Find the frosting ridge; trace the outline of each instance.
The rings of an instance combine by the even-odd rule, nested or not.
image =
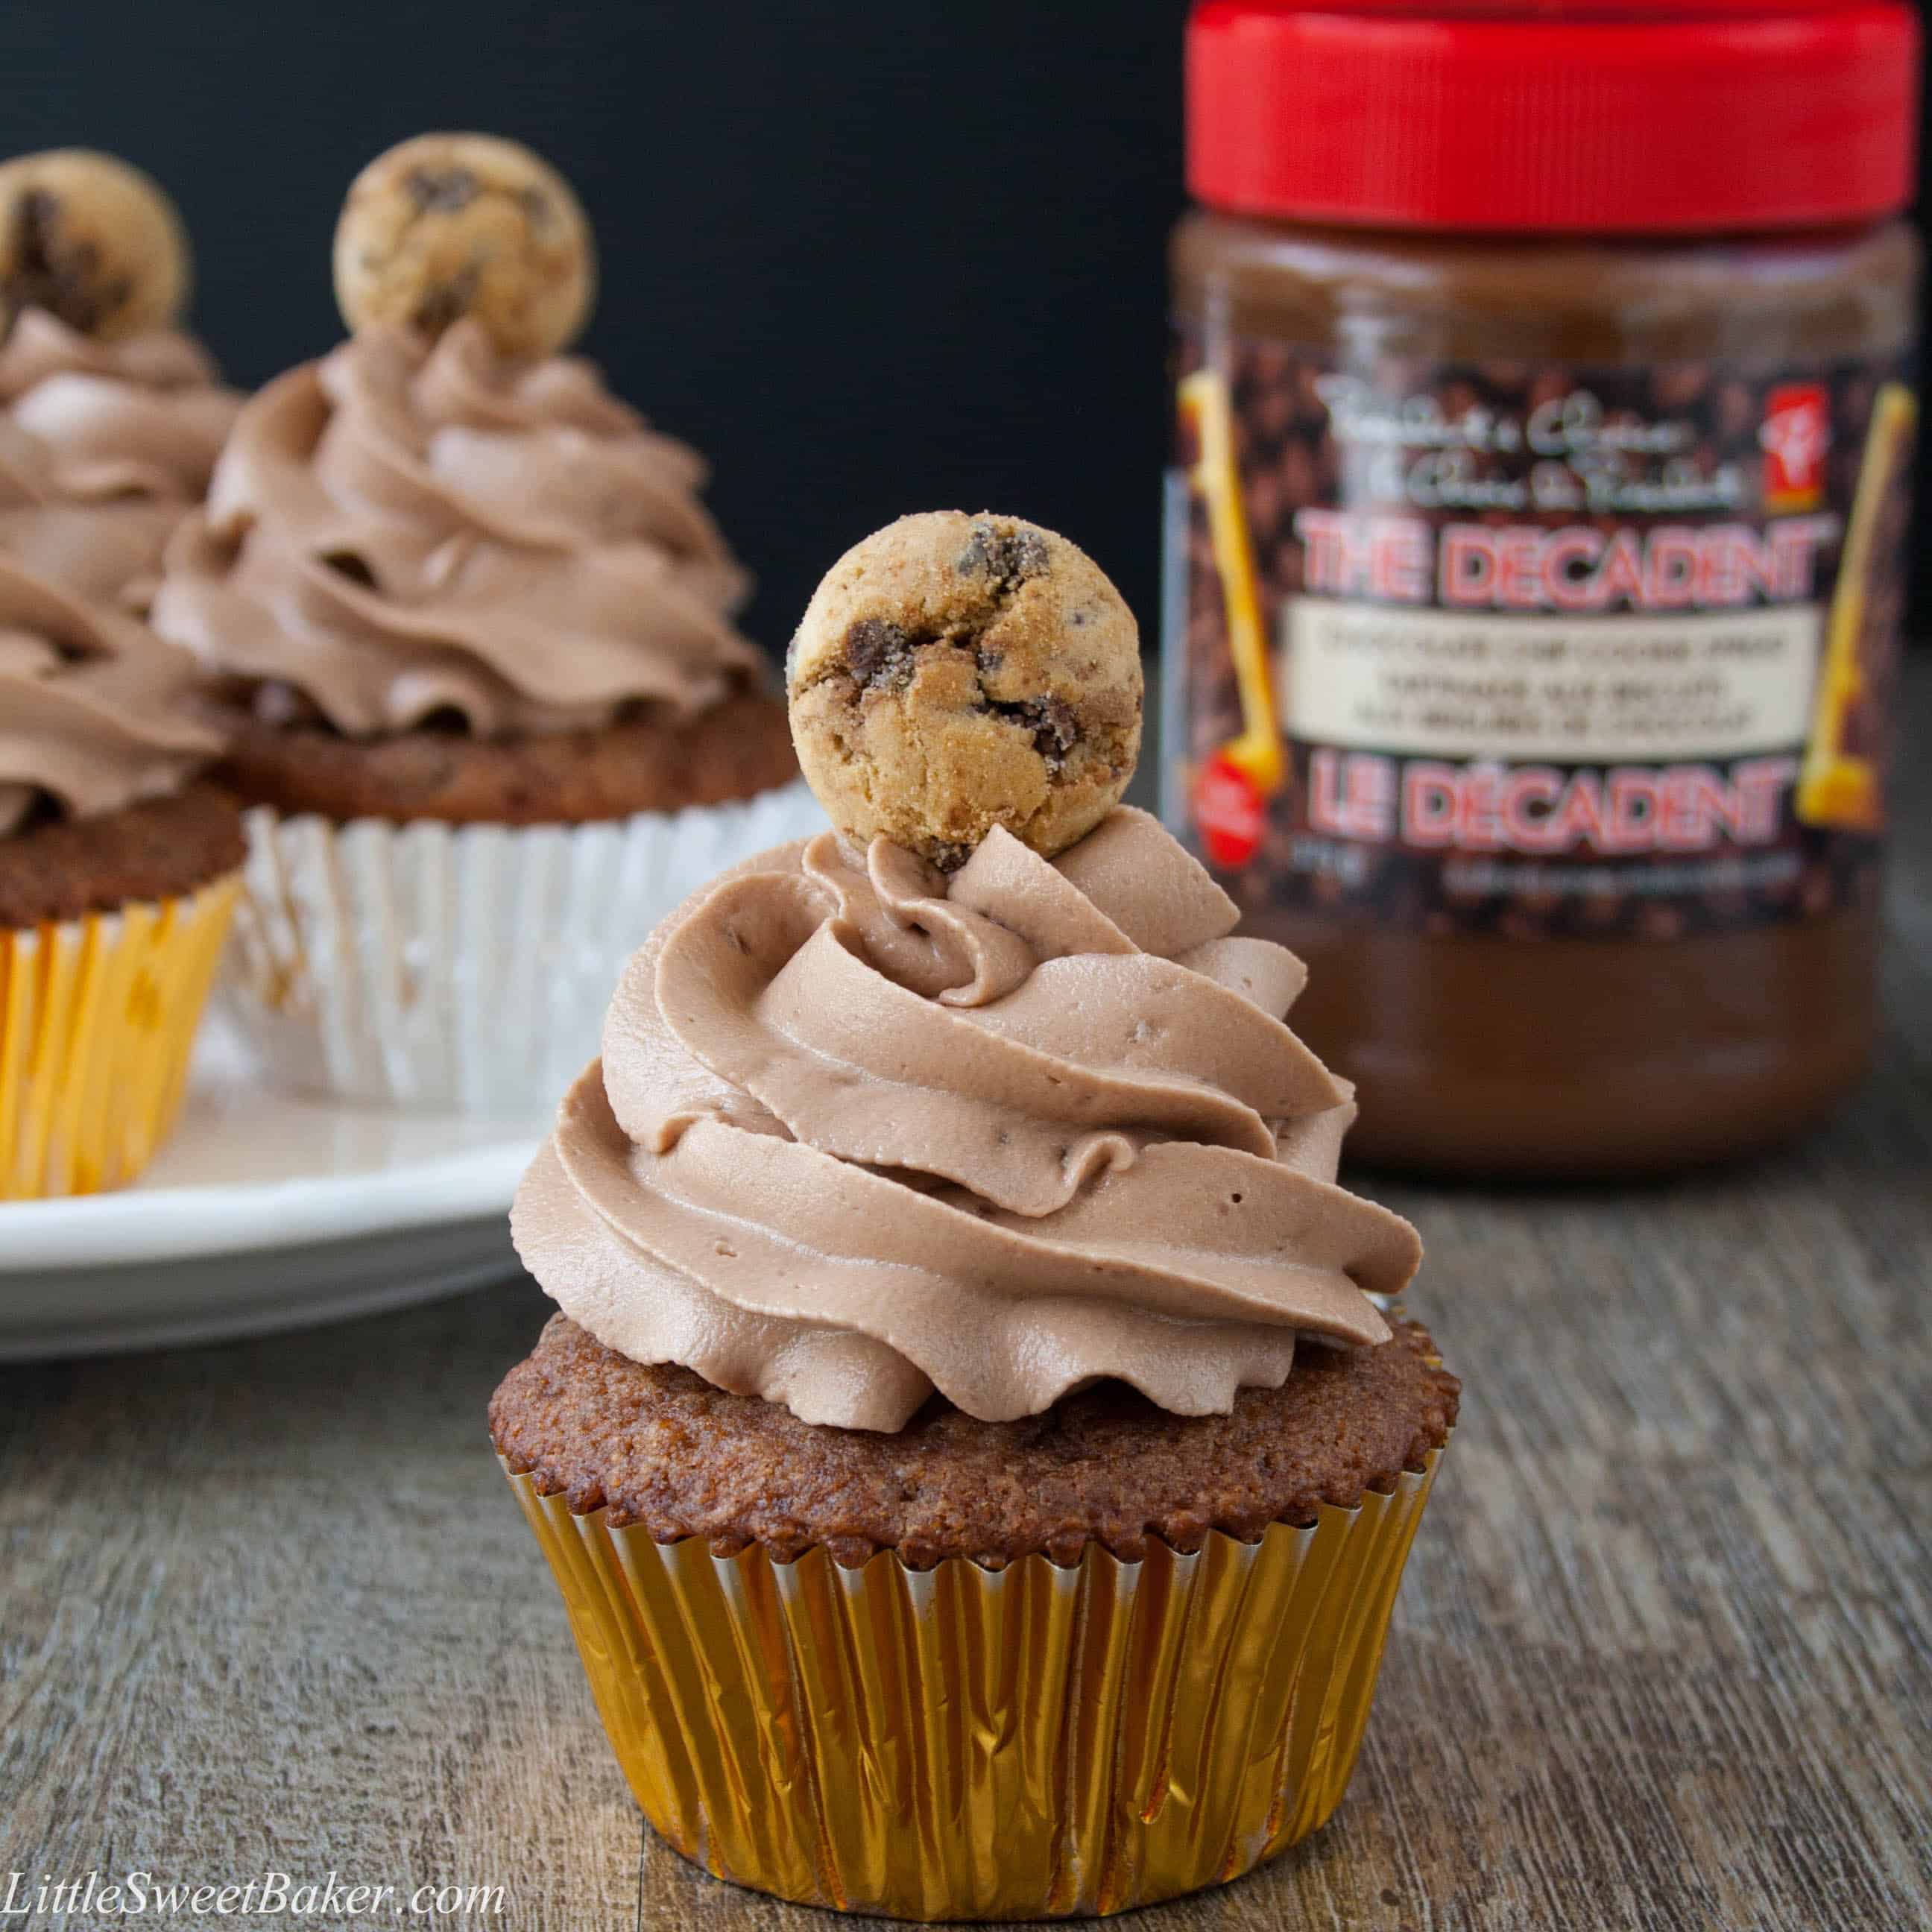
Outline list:
[[[38,309],[21,314],[0,349],[0,836],[18,828],[44,796],[68,814],[86,817],[174,790],[221,748],[219,736],[190,714],[196,667],[184,655],[161,642],[144,622],[169,537],[202,496],[241,398],[220,386],[207,355],[185,334],[167,330],[101,344]]]
[[[609,393],[590,362],[560,356],[528,362],[500,356],[478,322],[466,318],[430,345],[405,332],[372,328],[272,382],[244,410],[217,469],[206,509],[178,532],[156,610],[157,627],[224,674],[294,688],[330,725],[352,736],[408,730],[439,712],[457,713],[471,730],[490,736],[602,727],[640,701],[692,713],[761,672],[763,657],[730,622],[748,583],[698,497],[706,467],[693,450],[656,432]]]
[[[639,1360],[678,1360],[720,1385],[784,1402],[808,1422],[896,1430],[934,1392],[986,1420],[1036,1413],[1084,1382],[1118,1376],[1176,1413],[1226,1411],[1239,1387],[1285,1378],[1298,1334],[1372,1345],[1390,1333],[1366,1293],[1400,1291],[1420,1256],[1408,1223],[1335,1184],[1352,1096],[1282,1022],[1302,975],[1281,948],[1233,936],[1234,906],[1156,820],[1124,808],[1051,862],[997,830],[950,879],[880,839],[860,858],[829,832],[736,868],[664,923],[631,963],[607,1018],[603,1058],[580,1078],[519,1195],[512,1224],[525,1262],[580,1326]]]

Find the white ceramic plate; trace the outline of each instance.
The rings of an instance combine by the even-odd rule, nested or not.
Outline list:
[[[516,1270],[506,1219],[512,1192],[547,1124],[388,1114],[279,1096],[264,1091],[236,1042],[213,1024],[203,1030],[181,1126],[140,1185],[122,1192],[73,1200],[0,1204],[0,1360],[132,1350],[268,1332],[397,1306],[510,1275]]]

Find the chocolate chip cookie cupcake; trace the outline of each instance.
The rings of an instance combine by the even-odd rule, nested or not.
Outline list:
[[[204,776],[222,741],[196,715],[193,661],[158,639],[145,620],[168,537],[200,498],[240,398],[220,386],[205,352],[175,325],[189,282],[186,245],[172,206],[147,177],[110,156],[66,150],[0,165],[0,1201],[68,1196],[123,1185],[144,1168],[177,1114],[189,1052],[229,920],[244,850],[238,806]]]
[[[250,858],[226,994],[283,1084],[375,1102],[516,1114],[540,1108],[592,1046],[609,981],[655,920],[712,870],[823,820],[797,776],[782,704],[765,690],[766,660],[732,622],[749,584],[699,500],[704,464],[612,396],[590,363],[556,353],[584,320],[595,280],[589,230],[568,185],[526,149],[479,136],[428,136],[374,162],[351,190],[336,240],[338,286],[351,339],[272,382],[244,410],[219,464],[207,507],[174,542],[155,622],[220,680],[231,748],[225,772],[248,802]]]
[[[1234,904],[1154,819],[1120,806],[1139,692],[1132,622],[1106,579],[1065,540],[1010,518],[938,518],[896,526],[845,558],[814,602],[790,657],[794,724],[806,770],[878,774],[822,794],[838,829],[744,861],[664,921],[626,970],[605,1022],[603,1055],[573,1085],[514,1209],[518,1252],[560,1310],[492,1401],[493,1440],[561,1588],[598,1705],[639,1803],[667,1840],[718,1875],[809,1904],[921,1919],[1030,1918],[1117,1911],[1234,1877],[1321,1826],[1340,1799],[1363,1736],[1397,1582],[1456,1412],[1459,1389],[1421,1326],[1386,1306],[1419,1264],[1414,1229],[1335,1179],[1352,1095],[1283,1023],[1304,974],[1281,947],[1238,935]],[[945,746],[1010,731],[1000,754],[946,761]]]

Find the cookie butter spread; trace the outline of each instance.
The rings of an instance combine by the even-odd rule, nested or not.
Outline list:
[[[646,703],[688,715],[758,677],[763,658],[731,623],[748,583],[697,496],[706,472],[695,452],[661,434],[610,394],[592,364],[576,357],[506,358],[478,322],[465,317],[435,339],[376,326],[269,384],[244,410],[217,470],[206,508],[178,533],[154,614],[158,628],[273,708],[316,717],[350,737],[394,733],[452,716],[484,736],[550,733],[604,726]]]
[[[602,1060],[579,1080],[518,1196],[512,1222],[518,1250],[538,1280],[581,1328],[634,1360],[683,1363],[722,1388],[764,1396],[812,1422],[887,1431],[902,1426],[932,1393],[989,1420],[1033,1414],[1096,1379],[1119,1378],[1175,1413],[1226,1412],[1241,1386],[1281,1384],[1300,1336],[1342,1345],[1383,1342],[1390,1330],[1368,1295],[1399,1292],[1420,1260],[1410,1226],[1335,1181],[1352,1097],[1282,1022],[1304,976],[1284,949],[1236,934],[1234,904],[1154,820],[1124,807],[1051,861],[998,827],[950,878],[880,838],[862,854],[831,832],[748,862],[667,920],[630,964],[607,1018]]]
[[[189,712],[196,670],[191,659],[158,640],[142,621],[170,536],[201,497],[240,398],[220,386],[206,354],[185,334],[163,330],[104,344],[80,334],[44,310],[22,312],[0,350],[0,833],[16,829],[41,808],[87,817],[173,790],[220,749],[219,739]]]
[[[1262,931],[1308,958],[1313,980],[1299,1025],[1360,1084],[1367,1157],[1459,1170],[1592,1173],[1664,1168],[1749,1150],[1814,1122],[1860,1077],[1876,1037],[1879,902],[1910,522],[1918,243],[1899,215],[1912,188],[1918,26],[1896,0],[1666,8],[1642,0],[1498,0],[1479,6],[1197,0],[1189,34],[1189,179],[1197,202],[1173,238],[1176,446],[1168,480],[1165,812]]]

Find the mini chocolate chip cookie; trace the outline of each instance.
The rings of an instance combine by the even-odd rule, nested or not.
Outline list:
[[[1136,623],[1112,584],[1091,560],[1064,537],[1012,517],[940,511],[908,516],[867,538],[842,558],[821,582],[794,638],[787,668],[793,734],[803,772],[836,826],[860,840],[881,833],[946,869],[958,866],[997,824],[1047,856],[1072,845],[1114,807],[1136,766],[1141,730],[1143,686]]]
[[[333,262],[338,303],[351,331],[370,324],[404,327],[433,338],[464,315],[476,316],[504,355],[540,356],[563,347],[581,331],[595,298],[596,262],[592,233],[576,195],[562,176],[532,151],[511,141],[476,134],[432,134],[416,137],[388,150],[365,167],[351,187],[336,229]]]
[[[106,343],[165,328],[176,321],[185,306],[190,283],[190,250],[184,227],[170,199],[147,174],[110,154],[72,148],[28,154],[0,164],[0,298],[7,328],[24,309],[38,307],[83,334]]]

